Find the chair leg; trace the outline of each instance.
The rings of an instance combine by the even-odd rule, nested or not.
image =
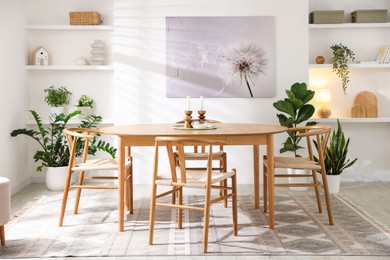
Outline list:
[[[126,210],[130,212],[130,214],[133,214],[133,180],[132,171],[130,167],[126,172],[125,191],[125,196]]]
[[[264,208],[264,212],[267,213],[268,203],[268,179],[267,168],[263,162],[263,198]],[[266,159],[266,157],[263,158]]]
[[[80,199],[81,193],[82,188],[78,188],[77,191],[75,199],[74,212],[74,214],[78,214],[79,203]],[[80,172],[79,175],[79,185],[83,185],[84,176],[84,172]]]
[[[322,207],[320,195],[320,187],[318,186],[314,186],[315,190],[315,191],[317,202],[319,213],[322,213]],[[316,174],[316,171],[313,170],[312,172],[313,182],[315,184],[319,183],[318,182]]]
[[[227,162],[226,153],[223,154],[222,166],[222,170],[223,172],[227,172]],[[224,207],[227,208],[228,206],[228,201],[227,197],[224,201]],[[225,188],[223,191],[223,195],[226,196],[228,192]],[[223,187],[227,188],[227,180],[224,180],[224,184]]]
[[[67,202],[68,195],[70,186],[71,178],[72,173],[70,167],[69,167],[64,188],[62,203],[60,213],[59,226],[62,226]]]
[[[4,246],[5,244],[5,228],[3,224],[1,227],[0,225],[0,237],[1,245]]]
[[[203,242],[203,253],[207,253],[208,245],[208,240],[209,222],[210,215],[211,193],[211,188],[209,184],[205,192],[205,196],[204,215],[204,219]]]
[[[155,184],[153,184],[152,188],[152,192],[150,205],[150,209],[149,226],[149,245],[152,245],[153,243],[154,227],[155,215],[156,199],[157,185]]]
[[[178,228],[181,229],[182,229],[182,221],[183,209],[180,208],[179,207],[177,212],[178,214]],[[182,187],[180,187],[178,193],[178,205],[182,205],[183,203],[182,204],[183,198],[183,191]]]
[[[234,174],[231,179],[232,181],[232,190],[233,194],[232,201],[232,205],[233,223],[233,235],[236,236],[238,235],[238,229],[237,210],[237,187],[236,174]],[[232,171],[236,172],[235,169]]]
[[[326,204],[328,215],[330,225],[334,225],[334,221],[333,219],[331,203],[329,191],[328,186],[326,173],[321,173],[323,183],[323,187],[324,191]]]

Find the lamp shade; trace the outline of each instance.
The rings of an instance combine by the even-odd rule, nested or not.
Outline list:
[[[321,104],[329,104],[331,101],[331,93],[329,89],[317,89],[315,92],[315,96],[317,101]]]

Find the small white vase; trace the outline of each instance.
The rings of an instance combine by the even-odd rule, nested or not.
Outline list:
[[[91,107],[87,106],[80,106],[76,108],[81,111],[81,114],[79,114],[79,118],[83,118],[82,119],[89,117],[91,114]]]
[[[49,190],[54,191],[63,191],[66,179],[66,177],[68,166],[63,166],[65,167],[46,167],[46,185]]]
[[[309,183],[310,181],[310,177],[293,177],[289,178],[289,184],[300,183]],[[309,170],[303,169],[292,169],[288,168],[287,171],[288,174],[298,175],[303,174],[310,174]],[[290,187],[291,190],[301,191],[305,191],[308,190],[308,187]]]
[[[341,175],[327,175],[327,178],[329,193],[333,194],[338,193],[339,193]]]

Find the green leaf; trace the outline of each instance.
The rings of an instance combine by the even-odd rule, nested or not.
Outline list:
[[[314,106],[310,104],[305,104],[307,105],[302,106],[299,111],[298,114],[296,121],[296,124],[299,124],[309,119],[314,114],[315,110]]]
[[[290,102],[283,100],[281,100],[274,103],[273,104],[274,107],[281,112],[287,113],[289,115],[293,117],[295,117],[296,113],[293,106]]]

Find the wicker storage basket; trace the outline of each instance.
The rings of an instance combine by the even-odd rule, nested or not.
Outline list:
[[[88,11],[90,12],[69,12],[70,22],[71,25],[100,25],[102,22],[100,13],[92,11]]]

